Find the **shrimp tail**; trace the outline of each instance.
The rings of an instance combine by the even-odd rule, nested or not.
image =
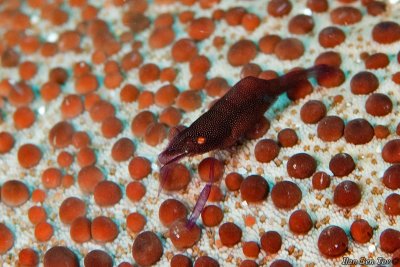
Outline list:
[[[324,64],[320,64],[307,69],[297,69],[289,72],[282,76],[278,78],[279,82],[279,86],[276,88],[280,88],[276,91],[277,95],[285,92],[290,88],[297,84],[300,81],[305,80],[311,78],[317,78],[319,75],[332,72],[332,73],[338,68],[328,65]]]
[[[201,192],[199,197],[192,212],[186,225],[188,229],[191,229],[200,215],[203,210],[206,203],[210,194],[212,185],[214,181],[214,162],[212,161],[210,165],[210,177],[209,181],[206,185]]]

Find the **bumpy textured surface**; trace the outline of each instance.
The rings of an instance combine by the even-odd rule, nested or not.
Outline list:
[[[151,231],[152,242],[162,246],[156,254],[142,262],[156,262],[156,266],[168,266],[174,255],[183,253],[194,261],[202,256],[209,256],[224,266],[237,266],[247,258],[243,252],[242,242],[255,241],[260,245],[260,238],[264,232],[277,231],[282,238],[282,246],[276,254],[268,255],[262,248],[255,261],[261,266],[269,266],[274,260],[284,259],[296,266],[332,266],[341,264],[342,258],[325,258],[318,249],[318,238],[325,228],[332,225],[342,227],[349,239],[347,252],[343,255],[355,259],[362,257],[391,259],[393,252],[380,246],[380,234],[388,228],[400,229],[399,213],[396,209],[397,197],[392,197],[392,209],[384,205],[386,196],[399,192],[398,178],[385,186],[381,179],[386,169],[400,162],[398,141],[391,142],[382,159],[382,148],[391,140],[398,139],[400,85],[399,70],[400,29],[396,23],[378,23],[384,21],[400,22],[400,3],[395,0],[386,1],[384,13],[379,12],[383,4],[366,7],[361,4],[372,1],[328,1],[329,10],[319,13],[310,11],[306,3],[319,1],[292,1],[292,9],[284,7],[285,14],[268,10],[281,1],[200,1],[180,0],[129,1],[107,0],[100,4],[96,1],[72,0],[54,5],[32,0],[22,1],[0,0],[0,47],[2,67],[0,73],[0,180],[1,194],[0,211],[1,235],[8,239],[0,245],[0,266],[16,266],[20,250],[34,248],[42,264],[46,251],[55,247],[47,257],[53,260],[61,246],[70,248],[82,265],[87,254],[98,248],[112,257],[115,266],[125,261],[135,265],[131,247],[140,232]],[[308,85],[298,84],[305,97],[292,102],[283,95],[266,114],[270,122],[269,130],[260,138],[246,141],[232,149],[186,158],[181,161],[186,183],[191,175],[191,181],[184,190],[158,193],[159,169],[156,156],[167,146],[167,132],[173,123],[162,118],[166,109],[180,118],[180,124],[189,125],[208,109],[210,104],[231,86],[241,79],[241,65],[251,62],[260,65],[247,70],[263,77],[271,77],[274,73],[259,71],[272,70],[281,75],[295,67],[310,67],[318,56],[326,51],[336,51],[323,59],[335,65],[339,64],[345,75],[344,83],[339,82],[344,76],[322,77],[310,94]],[[205,183],[198,178],[197,167],[202,160],[211,155],[224,163],[224,177],[213,197],[224,217],[217,227],[205,227],[200,218],[197,223],[201,228],[200,240],[192,247],[183,251],[177,250],[171,242],[168,229],[159,221],[159,207],[166,199],[173,198],[182,202],[188,210],[192,209]],[[302,195],[300,203],[290,210],[277,209],[269,195],[259,203],[246,203],[239,192],[229,191],[223,180],[230,172],[239,172],[242,176],[261,175],[272,189],[279,181],[291,181],[300,188]],[[306,124],[301,119],[300,110],[308,100],[320,100],[326,107],[326,116],[339,116],[345,123],[363,117],[370,125],[364,123],[347,130],[348,135],[327,143],[317,136],[318,124]],[[332,176],[330,186],[320,191],[313,189],[311,177],[300,179],[289,177],[287,167],[288,160],[297,153],[306,153],[316,160],[316,171],[324,171]],[[254,149],[260,139],[277,140],[278,133],[285,128],[293,128],[300,142],[290,147],[281,147],[276,158],[266,163],[257,162]],[[376,104],[371,113],[364,107],[369,95],[361,93],[367,84],[354,89],[350,78],[367,68],[378,77],[379,86],[367,92],[386,94],[393,103],[393,109]],[[361,199],[358,205],[349,209],[341,208],[334,203],[335,186],[346,180],[356,182],[361,191]],[[289,228],[289,216],[298,209],[306,210],[315,224],[305,235],[293,234]],[[334,176],[330,167],[330,158],[339,153],[348,153],[355,161],[355,169],[344,177]],[[356,244],[350,236],[350,226],[356,219],[364,219],[374,228],[371,240],[364,244]],[[240,243],[228,248],[220,240],[219,227],[228,221],[242,230]],[[322,45],[318,35],[322,29],[333,25],[345,32],[345,41],[337,46]],[[60,220],[60,205],[71,196],[83,200],[85,206],[77,212],[73,207],[66,211],[73,222],[69,225]],[[267,34],[274,34],[283,38],[272,53],[266,53],[268,47],[259,45],[259,40]],[[177,76],[173,83],[179,92],[169,88],[168,97],[158,98],[157,92],[175,72],[168,67],[175,69]],[[49,84],[49,70],[62,66],[67,72],[68,79],[58,76],[55,83]],[[122,195],[111,199],[107,197],[108,190],[95,185],[106,179],[115,191],[120,187]],[[82,75],[74,74],[74,65],[83,61],[90,65],[90,70]],[[196,53],[208,57],[210,68],[202,59],[197,68],[188,63]],[[18,180],[26,185],[21,185],[17,195],[10,194],[8,180]],[[112,146],[123,137],[131,139],[127,151]],[[221,76],[227,81],[213,80],[218,86],[204,90],[204,81]],[[347,11],[355,16],[341,18],[339,6],[354,6]],[[128,214],[142,214],[141,223],[127,220]],[[132,167],[132,157],[143,157],[149,160]],[[70,232],[79,218],[83,227],[73,228],[79,233],[72,239]],[[311,15],[314,25],[306,18],[299,17],[290,24],[290,19],[300,14]],[[63,253],[76,265],[74,254],[62,248]],[[55,171],[42,175],[48,168],[60,168],[62,175]],[[126,95],[121,92],[126,84],[134,85]],[[117,68],[110,63],[105,70],[105,60],[116,60]],[[88,221],[78,217],[84,214],[97,228],[88,226]],[[220,20],[218,14],[217,9],[225,10],[225,17]],[[33,91],[27,90],[25,85],[18,83],[23,78]],[[192,13],[186,11],[193,11],[195,22],[188,30]],[[32,206],[42,206],[46,211],[33,211]],[[162,20],[154,20],[163,13],[171,13]],[[299,166],[299,172],[307,173],[308,166]],[[45,219],[35,226],[32,217]],[[139,242],[138,246],[146,250],[146,240]],[[53,126],[63,120],[69,121],[58,128]],[[65,98],[71,94],[78,94],[81,101],[74,97]],[[45,56],[53,49],[57,51],[53,56]],[[47,196],[42,197],[37,189],[43,190]],[[99,205],[99,198],[110,205]],[[369,126],[375,127],[374,137]],[[121,98],[135,100],[128,103]],[[337,53],[342,59],[337,63]],[[198,87],[200,91],[188,89]]]

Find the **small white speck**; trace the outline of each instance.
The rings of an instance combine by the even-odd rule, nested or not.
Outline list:
[[[53,32],[51,33],[49,33],[47,37],[47,41],[50,42],[54,42],[58,40],[58,34]]]
[[[302,13],[305,15],[310,15],[308,16],[312,15],[312,13],[311,9],[307,8],[305,9],[304,9]]]
[[[39,17],[37,16],[32,16],[30,20],[32,24],[35,24],[39,22]]]
[[[42,115],[44,114],[46,110],[45,106],[41,106],[40,108],[39,106],[38,112],[41,116]]]
[[[370,244],[372,245],[369,245],[368,250],[371,254],[372,253],[376,250],[376,246],[374,244]]]

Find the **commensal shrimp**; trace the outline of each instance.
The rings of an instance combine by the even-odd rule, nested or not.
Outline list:
[[[162,189],[164,183],[168,176],[169,168],[170,164],[178,161],[184,157],[202,154],[218,149],[223,149],[232,146],[250,130],[263,117],[265,113],[277,99],[280,95],[284,93],[299,81],[318,76],[320,74],[334,71],[334,68],[327,65],[317,65],[308,69],[303,69],[295,70],[275,79],[267,80],[249,76],[239,81],[205,113],[196,120],[187,128],[178,132],[175,137],[171,140],[167,147],[158,157],[159,161],[163,166],[160,171],[160,188]],[[209,181],[201,193],[188,222],[189,227],[193,226],[202,211],[210,193],[212,183],[214,179],[213,166],[211,166]]]

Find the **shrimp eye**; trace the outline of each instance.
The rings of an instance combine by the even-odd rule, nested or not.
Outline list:
[[[204,144],[206,140],[204,137],[198,137],[196,141],[197,141],[197,144]]]

